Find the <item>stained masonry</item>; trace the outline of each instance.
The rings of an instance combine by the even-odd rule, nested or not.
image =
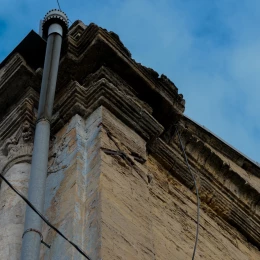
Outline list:
[[[105,30],[93,24],[87,26],[77,20],[71,27],[68,36],[63,45],[55,100],[44,215],[58,228],[85,250],[92,259],[155,259],[159,260],[180,259],[191,259],[195,239],[196,219],[196,198],[192,179],[187,169],[175,132],[176,124],[178,124],[191,167],[197,178],[201,202],[201,214],[200,233],[196,259],[260,260],[260,169],[258,164],[252,161],[184,115],[185,102],[175,85],[164,75],[160,76],[153,70],[135,62],[116,34]],[[0,171],[18,189],[26,195],[27,190],[33,144],[34,127],[37,110],[45,46],[45,42],[32,31],[1,64],[0,79]],[[22,239],[25,203],[2,182],[0,192],[0,259],[19,259]],[[41,259],[82,259],[79,253],[45,224],[43,234],[46,243],[51,244],[51,249],[42,246]]]

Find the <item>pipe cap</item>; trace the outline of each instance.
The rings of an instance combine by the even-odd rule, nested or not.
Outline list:
[[[67,15],[63,12],[57,9],[51,9],[45,16],[42,25],[43,33],[43,37],[46,38],[47,38],[49,26],[54,23],[60,24],[63,30],[63,34],[65,37],[68,31],[68,19]]]

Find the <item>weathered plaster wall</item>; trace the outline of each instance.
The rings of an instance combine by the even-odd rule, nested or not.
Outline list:
[[[113,166],[111,169],[106,165],[106,161],[102,159],[105,155],[102,151],[103,148],[108,148],[117,149],[116,144],[108,138],[107,131],[113,128],[114,134],[120,135],[121,139],[118,145],[125,143],[130,147],[132,152],[145,152],[145,142],[137,135],[128,128],[122,124],[116,124],[114,116],[103,107],[99,107],[85,122],[79,115],[74,116],[66,126],[58,133],[52,147],[51,155],[46,188],[45,213],[49,220],[67,236],[84,249],[92,259],[102,259],[102,252],[107,248],[113,251],[108,244],[103,242],[108,239],[111,234],[105,231],[105,223],[109,223],[109,216],[103,215],[108,213],[106,209],[108,202],[107,197],[106,182],[107,176],[114,179],[113,186],[121,188],[116,185],[117,179],[110,176],[110,172],[113,172]],[[44,238],[47,243],[51,244],[51,250],[42,247],[42,259],[80,259],[83,257],[77,252],[61,237],[44,225]],[[126,168],[126,173],[128,168],[123,159],[121,162]],[[142,229],[138,233],[142,236]],[[146,214],[144,211],[144,218]]]
[[[24,229],[24,220],[26,204],[13,190],[11,190],[7,184],[1,181],[0,194],[0,259],[5,259],[16,260],[20,259],[20,252],[22,241],[22,236]],[[11,182],[13,186],[23,194],[27,194],[28,184],[30,172],[30,164],[26,163],[19,163],[14,165],[4,174],[6,178]]]
[[[154,158],[150,156],[147,164],[148,172],[154,177],[149,187],[152,213],[151,215],[153,230],[154,243],[155,247],[156,259],[191,259],[195,239],[196,203],[196,197],[191,191],[179,183],[174,177],[170,176],[158,162]],[[258,249],[249,244],[243,236],[236,230],[222,220],[205,205],[201,204],[200,234],[196,259],[203,259],[207,260],[212,259],[248,259],[246,260],[260,259],[260,253]],[[204,209],[208,212],[206,215]]]
[[[196,220],[196,197],[192,192],[181,184],[162,167],[152,156],[148,157],[147,162],[143,165],[134,160],[135,165],[131,167],[125,160],[117,156],[113,156],[102,153],[101,179],[102,231],[102,259],[158,259],[163,260],[174,259],[178,260],[191,259],[195,240]],[[214,260],[221,259],[240,259],[246,260],[260,259],[260,253],[258,249],[249,244],[240,233],[222,220],[204,204],[200,206],[208,211],[207,215],[201,208],[201,221],[199,242],[196,259]],[[127,129],[121,133],[115,129],[123,126],[119,120],[110,121],[110,131],[114,134],[119,146],[129,154],[132,149],[130,142],[119,142],[126,137],[139,144],[143,142],[131,130]],[[105,144],[111,149],[117,149],[112,142]],[[145,145],[143,150],[139,150],[139,154],[145,157]]]
[[[92,260],[114,260],[151,259],[164,260],[174,259],[178,260],[191,259],[195,239],[196,219],[196,198],[193,192],[181,184],[172,176],[151,155],[147,156],[146,142],[134,132],[103,107],[99,107],[86,121],[77,115],[56,135],[56,139],[53,144],[47,181],[45,210],[49,220],[67,236],[83,248]],[[248,243],[240,233],[222,220],[205,205],[202,204],[200,234],[196,259],[215,260],[224,259],[231,260],[254,260],[260,258],[260,251]],[[65,240],[45,226],[44,231],[44,237],[47,243],[51,244],[51,250],[42,247],[42,259],[82,259],[79,253],[74,250]]]
[[[75,243],[81,247],[95,259],[99,259],[99,254],[101,242],[100,235],[100,205],[99,201],[100,181],[100,127],[98,126],[101,121],[101,108],[90,116],[88,120],[84,121],[80,116],[76,115],[71,120],[57,135],[52,150],[52,158],[50,162],[46,188],[46,192],[45,211],[48,219]],[[42,248],[42,259],[82,259],[81,255],[73,249],[71,245],[45,225],[44,230],[44,236],[46,241],[51,244],[51,249]]]
[[[144,140],[114,117],[107,113],[104,123],[107,127],[103,136],[103,147],[115,152],[115,154],[110,154],[105,150],[102,151],[101,178],[101,206],[102,210],[101,217],[102,221],[101,226],[102,242],[101,255],[102,259],[154,259],[152,231],[150,217],[149,196],[147,169],[130,155],[138,153],[139,157],[146,158],[146,144]],[[121,156],[116,151],[123,151],[127,157]]]

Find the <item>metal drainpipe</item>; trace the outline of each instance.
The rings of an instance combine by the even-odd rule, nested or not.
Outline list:
[[[62,12],[58,10],[52,10],[46,14],[43,23],[43,35],[47,36],[47,47],[45,57],[44,67],[41,88],[40,97],[34,142],[31,170],[28,193],[28,200],[42,213],[44,209],[45,187],[47,174],[50,131],[50,123],[51,119],[55,93],[62,40],[62,36],[67,33],[68,23],[67,16]],[[21,257],[22,260],[37,260],[40,256],[40,250],[42,225],[42,221],[38,215],[27,206],[26,210],[24,230]]]

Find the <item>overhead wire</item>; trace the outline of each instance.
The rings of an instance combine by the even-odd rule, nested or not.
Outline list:
[[[196,178],[194,174],[191,169],[184,147],[184,146],[181,139],[179,131],[178,126],[176,126],[176,130],[178,137],[182,150],[186,163],[186,164],[191,175],[193,180],[196,192],[197,200],[197,220],[196,235],[194,248],[192,258],[192,260],[196,259],[195,258],[195,256],[197,248],[199,234],[200,216],[200,202],[199,193],[197,185]]]
[[[39,212],[26,197],[17,190],[2,174],[0,174],[0,178],[19,196],[23,199],[26,203],[41,219],[50,227],[55,231],[68,242],[82,255],[87,259],[90,260],[92,259],[78,246],[70,240],[60,231],[55,227]]]
[[[178,127],[178,125],[176,125],[175,134],[177,133],[178,137],[182,150],[185,160],[187,166],[194,183],[195,188],[196,192],[197,202],[197,219],[196,234],[194,248],[192,258],[192,260],[196,259],[195,258],[198,242],[199,233],[200,217],[200,203],[199,192],[195,176],[191,169],[184,147],[183,143],[182,142]],[[119,147],[118,146],[118,145],[107,128],[102,124],[108,136],[114,143],[120,152],[121,152]]]
[[[59,1],[60,0],[57,0],[57,3],[60,11],[62,11]],[[71,23],[72,23],[70,19],[68,17],[68,21]]]
[[[61,10],[61,9],[60,5],[59,0],[57,0],[57,2],[60,12]]]

